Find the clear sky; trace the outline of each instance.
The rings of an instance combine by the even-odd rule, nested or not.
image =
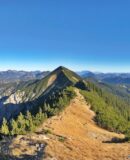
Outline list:
[[[0,70],[14,69],[21,70],[51,70],[60,65],[65,66],[77,71],[82,70],[87,70],[109,72],[130,72],[130,0],[56,0],[1,0],[0,3]]]

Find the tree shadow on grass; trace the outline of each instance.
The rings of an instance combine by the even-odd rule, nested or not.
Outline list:
[[[103,141],[103,143],[123,143],[127,142],[127,139],[125,138],[123,139],[115,137],[110,140],[108,141]]]

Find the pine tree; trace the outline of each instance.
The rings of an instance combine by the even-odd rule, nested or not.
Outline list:
[[[46,113],[47,109],[47,105],[48,104],[44,103],[43,109]]]
[[[26,132],[26,120],[23,114],[21,112],[20,115],[19,115],[17,120],[18,128],[18,134],[25,134]]]
[[[49,117],[54,115],[54,109],[50,107],[49,103],[47,106],[47,112],[46,112]]]
[[[1,133],[7,135],[9,135],[9,128],[7,122],[8,121],[4,118],[3,117],[3,121],[1,129]]]
[[[44,114],[43,113],[41,108],[40,108],[38,113],[37,113],[35,118],[36,120],[36,124],[39,125],[42,123],[45,118]]]
[[[35,129],[34,119],[32,115],[29,111],[27,111],[26,118],[26,130],[30,132],[34,131]]]
[[[64,107],[64,102],[62,97],[60,97],[59,100],[58,104],[60,108]]]
[[[18,129],[18,123],[13,119],[12,118],[11,124],[12,130],[11,131],[11,135],[15,135],[18,134],[19,130]]]

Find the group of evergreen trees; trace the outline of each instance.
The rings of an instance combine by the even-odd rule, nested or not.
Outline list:
[[[91,91],[81,91],[87,102],[91,104],[91,108],[96,114],[95,120],[99,126],[100,126],[111,131],[112,131],[120,133],[124,133],[128,135],[127,137],[130,137],[129,134],[130,136],[130,108],[128,103],[126,102],[121,98],[120,97],[113,94],[105,91],[100,88],[93,83],[92,82],[88,82],[88,86],[90,90]]]
[[[3,122],[1,127],[0,132],[5,135],[22,135],[27,133],[28,132],[33,132],[37,126],[41,124],[47,117],[46,114],[43,113],[41,109],[40,109],[38,113],[34,116],[30,113],[32,112],[27,111],[26,115],[22,115],[24,114],[20,113],[17,119],[13,119],[8,123],[6,119],[4,118],[3,117]]]
[[[0,133],[6,135],[21,135],[26,134],[26,133],[35,131],[36,127],[43,123],[46,118],[53,116],[60,112],[65,107],[69,104],[71,99],[76,95],[74,91],[73,87],[68,87],[63,90],[54,92],[48,96],[43,105],[39,106],[36,107],[39,108],[40,108],[38,112],[39,113],[33,114],[31,112],[27,111],[25,115],[21,113],[19,115],[17,118],[18,119],[13,119],[9,121],[9,124],[5,118],[3,118],[3,122],[0,131]]]

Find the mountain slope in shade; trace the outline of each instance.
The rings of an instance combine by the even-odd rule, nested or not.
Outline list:
[[[68,86],[73,86],[77,85],[78,88],[82,83],[83,88],[85,85],[86,87],[86,82],[85,82],[75,73],[66,68],[61,66],[62,67],[59,67],[44,78],[40,80],[35,80],[27,82],[25,82],[18,86],[16,91],[8,97],[7,96],[5,100],[0,103],[0,122],[2,121],[3,117],[6,117],[8,119],[13,118],[13,117],[18,115],[21,112],[26,112],[27,110],[31,110],[38,109],[39,106],[43,105],[47,97],[49,97],[52,93],[56,91],[59,92],[59,91],[64,89]]]
[[[33,81],[25,83],[21,86],[19,86],[17,91],[9,97],[5,103],[7,104],[10,103],[17,104],[26,102],[35,100],[36,99],[41,96],[43,96],[47,94],[48,93],[53,90],[62,89],[66,87],[71,85],[75,85],[77,82],[81,80],[81,78],[76,74],[68,69],[64,67],[59,67],[44,78],[40,80]]]

